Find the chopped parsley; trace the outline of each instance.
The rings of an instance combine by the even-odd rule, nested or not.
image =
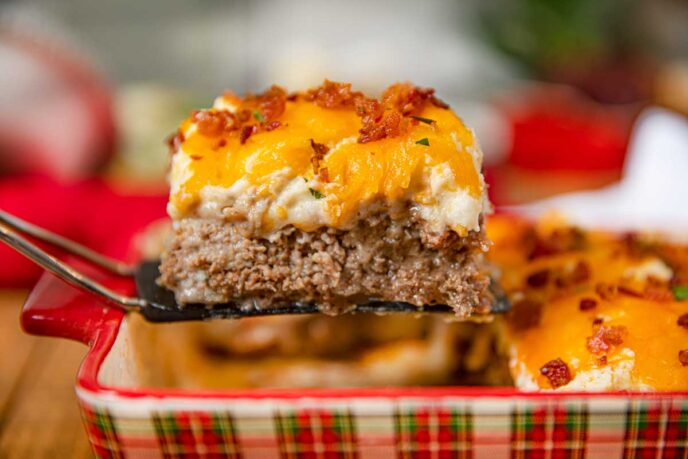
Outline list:
[[[254,118],[260,122],[260,123],[264,123],[265,122],[265,118],[264,117],[260,111],[254,111],[253,114]]]
[[[431,125],[435,123],[435,120],[418,116],[413,116],[413,115],[410,117],[420,122]]]
[[[672,289],[675,299],[679,301],[683,301],[688,300],[688,285],[677,285],[672,287]]]
[[[312,188],[309,188],[309,190],[312,196],[316,199],[320,199],[324,198],[324,194],[323,194],[319,191]]]
[[[417,144],[426,146],[430,146],[429,140],[428,138],[424,138],[414,142]]]
[[[306,177],[302,177],[305,183],[306,182],[307,184],[308,180]]]

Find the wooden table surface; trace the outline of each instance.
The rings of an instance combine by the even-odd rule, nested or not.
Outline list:
[[[77,370],[87,350],[84,345],[66,340],[32,337],[22,331],[19,324],[19,314],[21,306],[28,292],[0,290],[0,458],[84,458],[92,456],[78,408],[74,385]]]

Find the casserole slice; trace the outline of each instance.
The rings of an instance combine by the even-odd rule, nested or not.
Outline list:
[[[407,84],[392,84],[378,99],[367,97],[347,84],[325,81],[321,87],[292,94],[275,85],[264,93],[241,98],[229,93],[218,98],[211,109],[193,112],[170,140],[172,159],[168,211],[174,222],[173,235],[161,259],[159,284],[173,291],[178,303],[217,304],[235,302],[238,308],[268,308],[296,302],[316,304],[325,313],[337,314],[366,301],[397,301],[419,306],[450,305],[459,318],[489,312],[492,299],[483,255],[489,246],[482,229],[482,216],[490,209],[481,172],[482,154],[473,132],[430,90]]]

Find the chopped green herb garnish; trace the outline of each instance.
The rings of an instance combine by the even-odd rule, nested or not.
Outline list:
[[[677,285],[672,288],[675,299],[679,301],[683,301],[688,300],[688,285]]]
[[[420,122],[431,125],[435,123],[435,120],[418,116],[412,116],[410,117]]]
[[[430,146],[429,140],[428,138],[424,138],[414,142],[417,144],[426,146]]]
[[[306,177],[302,177],[305,182],[306,182],[307,184],[308,180]]]
[[[312,196],[316,199],[320,199],[324,198],[324,195],[319,191],[312,188],[309,188],[309,190]]]
[[[260,122],[260,123],[264,123],[265,122],[265,118],[264,117],[260,111],[254,111],[253,114],[254,118]]]

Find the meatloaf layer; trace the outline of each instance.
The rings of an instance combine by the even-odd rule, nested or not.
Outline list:
[[[459,317],[488,312],[492,297],[488,290],[489,278],[483,265],[483,255],[488,245],[480,232],[471,232],[463,238],[450,231],[441,236],[426,232],[422,225],[411,219],[392,220],[388,215],[361,220],[350,230],[327,228],[306,232],[290,226],[274,232],[268,237],[254,236],[250,228],[240,223],[228,223],[217,220],[189,218],[175,222],[174,233],[162,258],[160,284],[174,291],[178,302],[212,304],[236,302],[238,307],[253,307],[266,308],[292,302],[315,302],[324,312],[334,314],[346,311],[350,306],[371,300],[402,301],[417,305],[445,304],[453,307]]]

